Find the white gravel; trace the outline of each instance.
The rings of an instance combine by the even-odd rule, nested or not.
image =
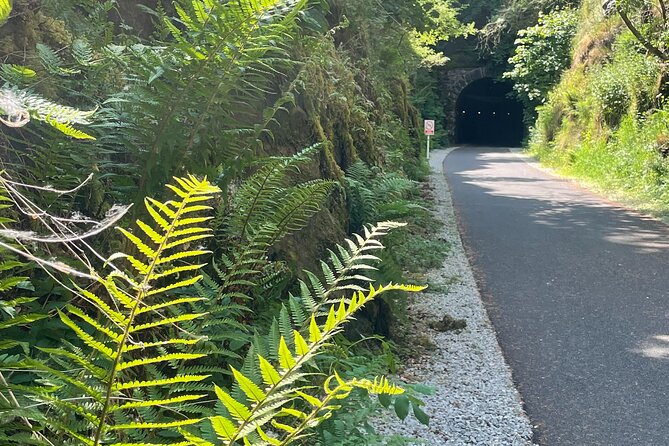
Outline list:
[[[392,414],[374,423],[380,433],[409,436],[432,446],[477,445],[483,446],[520,445],[531,445],[532,430],[530,422],[522,409],[522,403],[484,307],[459,235],[448,186],[442,171],[443,160],[452,149],[433,151],[430,161],[432,172],[430,182],[435,191],[435,215],[446,224],[439,235],[450,243],[451,251],[442,268],[428,273],[428,281],[433,284],[448,284],[448,291],[437,290],[412,297],[409,306],[410,329],[415,333],[425,333],[437,346],[423,357],[404,366],[400,378],[407,382],[427,385],[435,389],[435,394],[422,398],[426,404],[423,409],[431,416],[429,427],[422,425],[411,415],[402,423]],[[467,328],[458,332],[439,332],[428,327],[427,322],[441,320],[445,314],[467,321]]]

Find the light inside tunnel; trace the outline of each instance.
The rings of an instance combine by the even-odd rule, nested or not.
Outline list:
[[[500,82],[488,77],[471,83],[461,93],[457,102],[458,117],[456,127],[455,137],[458,144],[473,144],[499,146],[520,146],[524,135],[523,108],[520,102],[512,98],[512,84],[508,82]]]

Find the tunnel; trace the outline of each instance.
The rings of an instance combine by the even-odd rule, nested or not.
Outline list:
[[[521,145],[524,136],[523,107],[519,101],[513,98],[512,89],[512,83],[488,78],[483,78],[469,84],[461,93],[457,101],[455,141],[459,144],[471,144],[493,146],[503,146],[516,147]]]

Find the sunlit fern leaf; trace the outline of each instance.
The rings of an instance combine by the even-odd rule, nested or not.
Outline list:
[[[324,386],[324,397],[320,398],[307,393],[307,384],[300,384],[299,380],[303,377],[302,368],[320,354],[326,345],[361,308],[384,292],[395,290],[414,292],[421,291],[424,287],[391,284],[377,288],[371,287],[365,292],[359,291],[349,300],[342,298],[331,306],[325,321],[317,322],[318,314],[311,314],[310,334],[304,335],[295,329],[293,346],[289,346],[285,337],[280,336],[276,364],[259,354],[255,380],[233,368],[233,374],[236,386],[246,397],[238,398],[221,388],[216,389],[217,396],[229,413],[230,417],[218,416],[211,418],[212,427],[223,444],[228,445],[244,440],[245,444],[257,445],[266,444],[252,439],[251,435],[255,434],[261,439],[265,438],[264,426],[271,423],[274,428],[283,432],[282,437],[276,444],[290,444],[307,429],[311,428],[324,419],[325,414],[337,408],[332,402],[347,396],[354,387],[363,388],[371,393],[395,395],[404,391],[391,384],[384,378],[344,381],[336,374],[329,377]],[[294,409],[293,402],[296,398],[303,400],[314,409],[308,415]],[[338,384],[333,389],[329,383],[336,379]],[[258,384],[258,374],[262,377],[263,387]]]
[[[216,394],[228,413],[211,418],[212,426],[223,445],[231,445],[241,441],[249,445],[272,444],[289,444],[301,436],[307,428],[318,424],[334,407],[329,400],[338,397],[343,397],[355,387],[364,388],[371,393],[397,394],[403,391],[383,379],[342,381],[335,375],[328,379],[328,383],[337,377],[338,386],[334,391],[326,386],[323,399],[308,394],[302,379],[305,375],[303,368],[319,355],[322,351],[362,307],[383,293],[396,290],[412,292],[422,291],[423,287],[391,284],[377,288],[371,287],[363,289],[358,285],[354,292],[348,281],[360,280],[357,270],[369,267],[369,263],[378,259],[369,253],[382,248],[378,239],[392,229],[403,225],[389,222],[366,228],[362,235],[348,241],[346,248],[341,247],[345,255],[337,256],[339,264],[330,269],[325,283],[311,283],[318,288],[319,300],[315,300],[313,291],[303,282],[301,288],[304,296],[290,298],[291,318],[287,307],[283,307],[277,320],[273,322],[267,336],[257,336],[253,346],[258,360],[246,360],[242,370],[233,370],[234,383],[232,392],[219,388]],[[301,399],[315,407],[311,414],[295,410],[294,399]],[[275,431],[284,433],[280,439],[267,440],[265,428],[270,422]],[[308,311],[302,303],[306,300],[314,301],[312,308]],[[351,297],[340,297],[347,292]],[[308,417],[309,423],[303,423]]]
[[[7,20],[8,19],[12,9],[12,5],[10,1],[11,0],[0,0],[0,25],[4,24]]]
[[[181,297],[170,292],[190,287],[202,278],[178,260],[183,258],[190,259],[205,251],[189,249],[190,244],[210,236],[210,229],[199,226],[210,218],[200,214],[210,209],[204,204],[220,191],[207,181],[190,176],[176,179],[168,187],[176,197],[163,203],[147,199],[146,206],[155,209],[151,224],[138,221],[139,235],[126,230],[120,230],[139,252],[136,258],[125,254],[111,256],[114,262],[125,257],[136,271],[132,278],[116,271],[105,276],[97,275],[98,287],[107,292],[107,296],[88,290],[81,290],[82,297],[100,310],[95,314],[84,308],[69,306],[59,313],[60,318],[86,348],[42,349],[51,357],[58,368],[33,360],[26,360],[24,366],[34,369],[42,378],[58,385],[57,392],[33,391],[34,397],[64,413],[64,417],[78,416],[81,422],[67,427],[52,425],[51,429],[70,439],[95,446],[101,444],[141,445],[150,431],[173,430],[196,423],[200,420],[175,410],[158,419],[157,412],[167,407],[180,408],[195,404],[206,395],[198,385],[210,375],[190,369],[185,374],[174,371],[181,363],[203,358],[206,353],[184,351],[199,340],[194,337],[172,337],[171,327],[185,324],[201,317],[203,313],[190,313],[184,306],[200,300],[194,297]],[[85,398],[72,398],[78,394]]]
[[[26,83],[31,80],[36,76],[36,72],[28,67],[12,64],[2,64],[1,67],[0,77],[6,82],[13,85],[21,85]]]
[[[96,138],[82,131],[75,128],[71,125],[67,123],[63,123],[49,118],[44,119],[47,123],[61,132],[66,135],[72,137],[76,139],[80,139],[95,140]]]
[[[366,271],[376,269],[373,265],[380,260],[373,252],[383,249],[383,245],[378,240],[391,230],[405,225],[401,223],[389,222],[383,222],[376,225],[365,228],[362,236],[356,234],[352,239],[346,239],[344,245],[337,245],[337,251],[329,251],[330,263],[322,263],[322,274],[325,280],[321,280],[313,273],[306,271],[307,281],[300,280],[300,295],[299,300],[304,308],[310,312],[318,312],[321,306],[331,303],[332,294],[356,291],[360,291],[365,283],[369,283],[372,279],[365,275]],[[297,301],[290,306],[295,306]]]

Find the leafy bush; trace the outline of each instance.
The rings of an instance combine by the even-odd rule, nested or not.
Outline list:
[[[563,71],[568,68],[571,60],[571,53],[572,41],[576,32],[578,15],[575,9],[558,9],[546,14],[540,14],[537,25],[519,31],[514,55],[508,61],[513,66],[512,70],[505,73],[504,77],[515,81],[514,88],[520,99],[529,107],[545,102],[552,87],[557,84]]]
[[[404,392],[384,379],[341,379],[337,373],[325,375],[322,392],[314,393],[303,368],[315,360],[358,310],[381,294],[391,290],[420,291],[421,287],[398,285],[362,288],[373,252],[383,248],[377,239],[401,224],[385,223],[365,228],[364,234],[330,252],[329,264],[323,263],[324,283],[309,273],[309,283],[302,282],[300,297],[291,297],[290,312],[284,306],[279,317],[280,322],[266,338],[260,338],[250,347],[245,364],[239,369],[230,367],[235,384],[229,391],[217,383],[214,388],[221,408],[215,414],[201,405],[208,392],[206,368],[182,368],[179,363],[203,359],[207,353],[193,352],[192,347],[205,340],[199,333],[183,331],[179,326],[207,315],[188,311],[186,305],[203,299],[189,294],[187,290],[203,278],[197,273],[204,265],[195,260],[207,251],[194,246],[211,236],[211,230],[201,225],[212,217],[200,215],[211,208],[207,204],[219,190],[207,181],[193,177],[175,178],[176,184],[168,185],[176,199],[162,202],[149,198],[144,202],[152,223],[137,221],[138,233],[120,229],[136,253],[117,253],[104,262],[113,269],[105,276],[92,268],[84,272],[60,262],[46,261],[43,265],[94,283],[92,288],[73,285],[84,306],[72,302],[58,314],[60,321],[74,333],[76,342],[66,342],[55,348],[39,348],[30,355],[5,358],[1,368],[13,374],[23,384],[9,383],[2,386],[3,401],[13,401],[3,413],[2,439],[11,444],[77,444],[96,445],[104,443],[136,444],[182,438],[185,444],[245,443],[287,445],[302,437],[305,430],[320,423],[339,407],[333,403],[348,396],[357,387],[372,393],[395,395]],[[209,428],[195,434],[193,430],[207,418],[215,435],[210,439]],[[4,237],[35,237],[5,230]],[[116,265],[125,260],[132,269],[125,270]],[[44,409],[31,409],[33,400]],[[351,298],[337,296],[349,291]],[[28,376],[16,373],[28,369]],[[268,424],[274,435],[268,435]]]
[[[658,66],[657,62],[639,53],[636,45],[628,39],[622,38],[614,48],[614,56],[612,61],[600,67],[592,67],[590,74],[590,86],[593,95],[599,103],[603,117],[609,127],[616,127],[627,113],[642,113],[653,107],[653,91],[658,74]]]
[[[601,16],[598,22],[586,21],[578,32],[583,42],[593,42],[601,47],[593,49],[582,43],[577,50],[581,53],[595,50],[597,57],[578,55],[578,61],[562,78],[561,82],[551,91],[548,102],[540,107],[538,119],[532,133],[530,148],[540,159],[564,172],[593,182],[597,187],[633,201],[644,208],[665,213],[669,202],[667,190],[667,122],[666,106],[661,93],[664,88],[664,70],[656,57],[649,53],[630,31],[616,24],[617,17],[607,18]],[[582,7],[584,13],[599,5],[589,2]]]

